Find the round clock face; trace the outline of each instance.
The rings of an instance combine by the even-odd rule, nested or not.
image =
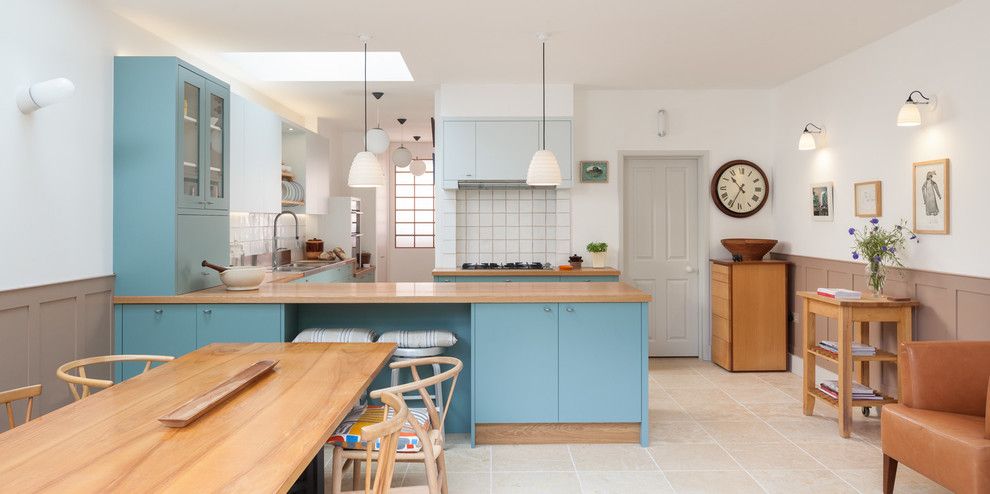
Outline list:
[[[712,178],[711,189],[712,199],[722,212],[732,217],[747,217],[753,215],[761,209],[767,200],[770,185],[763,171],[754,163],[744,160],[735,160],[727,163],[720,167]]]

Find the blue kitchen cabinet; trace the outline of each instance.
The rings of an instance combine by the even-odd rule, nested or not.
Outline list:
[[[476,123],[472,121],[444,121],[443,128],[441,153],[442,167],[442,174],[444,186],[448,188],[457,188],[457,180],[474,180],[476,171]]]
[[[221,283],[215,273],[202,274],[199,264],[204,258],[223,265],[229,257],[229,85],[175,57],[114,57],[114,116],[114,174],[113,181],[115,294],[120,295],[176,295]],[[211,220],[191,220],[189,216],[213,216]]]
[[[618,282],[620,277],[616,276],[561,276],[559,281],[564,282]]]
[[[642,418],[643,360],[643,349],[641,303],[568,303],[559,305],[559,417],[561,422],[640,422]]]
[[[321,272],[306,276],[293,281],[290,283],[348,283],[355,282],[353,274],[353,265],[349,263],[341,266],[331,268]]]
[[[570,120],[548,120],[546,123],[546,148],[554,153],[560,168],[562,181],[562,186],[570,186],[572,181],[574,166],[572,159],[573,152],[572,123]],[[540,128],[541,133],[543,126],[541,122]]]
[[[279,304],[202,304],[196,306],[197,317],[196,334],[196,348],[213,343],[285,342],[285,332],[283,312],[283,306]]]
[[[473,410],[475,423],[507,423],[556,422],[558,418],[558,388],[557,383],[558,359],[558,337],[557,304],[477,304],[473,306],[472,355],[472,368],[474,397]]]
[[[197,326],[195,306],[186,304],[178,305],[159,305],[141,304],[139,305],[124,305],[119,313],[118,334],[116,339],[117,353],[137,355],[161,355],[177,357],[197,349]],[[145,363],[125,363],[117,370],[122,373],[122,378],[127,379],[142,372]]]
[[[476,124],[476,179],[481,180],[514,180],[525,179],[528,172],[528,167],[535,151],[539,149],[539,124],[535,121],[483,121]]]

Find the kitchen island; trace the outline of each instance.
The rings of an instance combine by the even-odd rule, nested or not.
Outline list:
[[[623,283],[583,283],[551,282],[519,285],[501,282],[445,283],[289,283],[276,281],[263,284],[258,291],[234,292],[217,287],[176,296],[123,296],[115,298],[115,352],[182,355],[210,343],[289,341],[302,329],[314,327],[362,327],[377,331],[439,329],[455,332],[459,342],[447,353],[464,361],[447,424],[448,432],[469,432],[473,443],[638,442],[646,446],[648,425],[647,306],[651,295]],[[371,387],[388,386],[388,372],[381,373]],[[140,369],[120,368],[121,377],[128,378]]]

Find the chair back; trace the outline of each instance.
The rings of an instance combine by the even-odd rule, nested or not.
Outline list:
[[[409,410],[405,402],[400,395],[384,392],[379,397],[385,406],[384,417],[389,417],[389,408],[395,411],[393,416],[379,423],[363,426],[362,431],[362,439],[366,439],[364,476],[365,494],[387,494],[390,488],[395,467],[399,437],[404,424],[409,420]],[[372,474],[376,442],[380,443],[377,458],[378,467],[372,483]]]
[[[104,389],[113,385],[114,381],[87,377],[85,368],[89,365],[105,363],[128,362],[146,362],[142,374],[150,369],[153,362],[168,362],[175,359],[171,356],[141,355],[110,355],[108,356],[99,356],[81,359],[66,363],[59,367],[56,372],[57,377],[67,383],[73,396],[76,401],[91,395],[90,388]],[[70,370],[77,370],[77,375],[69,374]]]
[[[988,381],[990,381],[990,341],[925,341],[901,343],[898,360],[900,403],[912,408],[980,416],[987,414]]]
[[[370,397],[377,400],[383,393],[393,393],[401,396],[409,392],[418,391],[427,409],[433,429],[439,431],[443,430],[445,420],[452,402],[452,398],[458,376],[463,368],[463,362],[456,358],[445,356],[437,356],[397,361],[390,364],[391,369],[409,368],[412,376],[412,382],[387,388],[371,391]],[[438,410],[436,404],[430,397],[429,388],[439,383],[443,383],[450,381],[448,394],[443,403],[443,410]],[[425,366],[431,367],[435,364],[450,367],[437,374],[424,379],[419,374],[418,367]],[[428,433],[425,437],[419,432],[422,428],[416,420],[410,420],[410,424],[417,432],[425,447],[429,442]]]
[[[17,426],[14,419],[13,406],[13,402],[25,399],[27,400],[24,423],[28,422],[32,419],[33,399],[42,393],[42,385],[33,385],[0,392],[0,404],[5,405],[9,428],[12,429]]]

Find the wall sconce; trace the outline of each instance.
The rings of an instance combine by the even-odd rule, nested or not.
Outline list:
[[[75,89],[74,85],[69,79],[63,78],[57,78],[33,84],[20,90],[17,95],[17,105],[20,111],[25,114],[29,114],[41,108],[48,106],[64,99],[72,95]]]
[[[933,109],[935,104],[935,100],[934,96],[929,98],[919,91],[915,90],[910,93],[907,99],[900,109],[897,116],[897,126],[904,127],[921,126],[921,114],[919,109],[919,105],[931,105],[928,109]],[[923,100],[915,100],[914,97],[915,94],[919,95]]]
[[[812,123],[808,123],[805,127],[800,137],[798,147],[799,150],[813,150],[817,148],[816,135],[824,135],[825,131],[823,127],[820,127]],[[812,126],[815,130],[810,130]]]

